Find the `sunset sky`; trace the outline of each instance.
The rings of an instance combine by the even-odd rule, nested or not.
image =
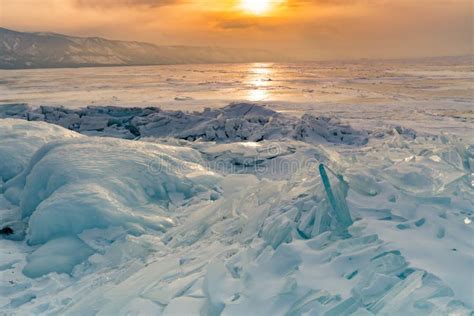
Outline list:
[[[278,53],[306,59],[419,57],[426,56],[472,54],[473,32],[473,9],[471,0],[256,0],[223,0],[219,1],[203,0],[0,0],[0,26],[22,31],[48,31],[83,36],[98,36],[115,39],[146,41],[162,45],[218,46],[242,48],[262,48]]]

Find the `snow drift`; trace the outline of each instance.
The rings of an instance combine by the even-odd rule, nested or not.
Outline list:
[[[88,229],[121,226],[130,234],[138,235],[150,230],[163,232],[175,224],[173,218],[167,214],[172,211],[173,206],[198,195],[210,199],[210,190],[219,177],[196,164],[199,160],[199,155],[191,149],[170,147],[170,146],[110,139],[78,138],[79,139],[56,141],[44,146],[32,157],[30,163],[20,175],[5,185],[5,196],[13,203],[19,201],[22,218],[28,218],[27,242],[31,245],[47,243],[32,254],[30,264],[25,268],[30,276],[39,276],[43,265],[37,262],[52,256],[64,255],[64,249],[75,250],[71,253],[89,252],[80,248],[77,239],[59,239],[65,242],[58,242],[57,238],[76,236]],[[59,267],[55,269],[51,267],[53,261],[49,260],[49,271],[62,271],[61,260],[57,260]],[[64,243],[71,245],[64,247]]]
[[[80,137],[81,135],[64,129],[57,126],[40,122],[35,122],[29,123],[22,121],[10,119],[4,119],[0,125],[0,179],[4,181],[9,180],[21,172],[29,162],[34,153],[43,145],[49,142],[57,139],[72,138]]]

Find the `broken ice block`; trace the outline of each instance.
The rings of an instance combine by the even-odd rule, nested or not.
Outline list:
[[[406,278],[395,285],[377,302],[368,308],[372,312],[376,314],[385,315],[392,315],[400,305],[413,291],[422,286],[422,280],[425,273],[424,271],[415,271]]]
[[[330,179],[325,167],[324,164],[320,164],[319,169],[320,173],[324,186],[328,201],[331,207],[330,213],[331,217],[335,220],[336,227],[340,230],[344,230],[351,226],[353,222],[347,204],[346,200],[347,192],[348,188],[346,183],[342,179],[331,172],[331,178],[333,178],[333,185],[331,185]]]
[[[311,309],[311,304],[318,304],[326,302],[330,296],[329,292],[320,290],[310,290],[307,294],[293,304],[288,312],[285,313],[285,316],[298,315],[303,314],[304,309]]]
[[[324,201],[324,206],[315,213],[315,216],[313,230],[311,234],[312,237],[317,236],[331,229],[331,218],[326,210],[330,207],[326,201]]]
[[[332,316],[345,315],[349,315],[354,312],[358,309],[360,305],[360,301],[359,301],[353,297],[351,297],[343,301],[331,309],[324,313],[324,316]]]

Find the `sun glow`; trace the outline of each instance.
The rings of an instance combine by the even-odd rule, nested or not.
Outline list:
[[[241,0],[241,8],[245,11],[256,15],[260,15],[264,14],[268,12],[273,8],[274,4],[272,0]]]

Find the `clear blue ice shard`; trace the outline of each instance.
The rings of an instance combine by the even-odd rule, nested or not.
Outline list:
[[[330,206],[330,215],[334,220],[336,226],[338,230],[345,230],[353,224],[349,209],[347,205],[346,199],[348,188],[347,183],[343,181],[340,177],[334,174],[331,170],[324,166],[324,164],[320,164],[319,169],[322,180],[327,197],[328,202]],[[333,185],[331,185],[330,176],[332,179]],[[329,175],[326,170],[327,169],[329,170]]]
[[[422,286],[423,281],[422,280],[426,272],[418,270],[412,273],[404,280],[401,281],[391,288],[381,299],[371,306],[368,309],[372,312],[379,315],[392,315],[400,306],[407,297],[414,291],[418,288]]]
[[[331,231],[331,218],[327,212],[327,208],[329,208],[329,204],[326,208],[322,208],[320,211],[316,212],[315,217],[315,222],[313,227],[312,236],[317,236],[327,231]]]
[[[360,306],[360,302],[356,299],[352,297],[349,298],[343,301],[325,313],[324,312],[324,316],[334,316],[345,315],[349,315],[356,311],[359,307]]]

